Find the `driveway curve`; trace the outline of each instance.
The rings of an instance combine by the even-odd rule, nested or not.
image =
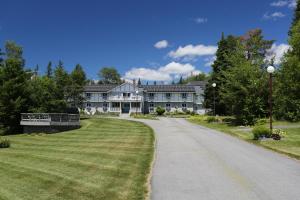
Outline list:
[[[197,125],[190,123],[184,119],[166,118],[162,118],[159,120],[140,120],[153,128],[156,134],[157,140],[156,158],[153,171],[151,199],[156,200],[255,200],[300,200],[300,162],[282,155],[246,142],[225,134]]]

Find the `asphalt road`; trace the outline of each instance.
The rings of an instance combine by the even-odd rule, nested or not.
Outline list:
[[[159,120],[141,120],[153,128],[156,134],[157,140],[156,158],[154,166],[152,181],[152,189],[151,198],[154,200],[257,200],[300,200],[300,162],[298,161],[243,141],[225,134],[206,128],[192,124],[183,119],[162,118]]]

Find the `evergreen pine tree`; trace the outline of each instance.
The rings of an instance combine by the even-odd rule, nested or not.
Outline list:
[[[138,86],[139,86],[143,85],[141,83],[140,77],[138,80]]]
[[[50,60],[47,66],[47,70],[46,75],[48,78],[51,78],[53,74],[51,73],[53,73],[52,70],[52,63]]]
[[[281,67],[276,75],[275,96],[274,100],[275,102],[275,116],[280,119],[283,119],[291,121],[300,121],[300,31],[300,1],[297,1],[297,7],[295,11],[294,18],[289,34],[289,44],[291,48],[288,53],[284,57],[283,62]]]

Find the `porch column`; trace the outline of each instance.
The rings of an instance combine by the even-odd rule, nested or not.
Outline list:
[[[130,102],[129,105],[130,105],[129,114],[131,114],[131,110],[132,104],[131,106],[132,102]]]
[[[120,101],[119,103],[120,107],[119,105],[120,111],[119,111],[121,115],[122,111],[122,103]]]

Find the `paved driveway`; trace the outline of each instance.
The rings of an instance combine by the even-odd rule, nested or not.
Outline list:
[[[183,119],[163,118],[159,120],[141,120],[152,127],[156,133],[157,141],[156,159],[153,173],[152,184],[152,200],[257,200],[300,200],[300,162],[287,157],[256,146],[216,131],[192,124]]]

